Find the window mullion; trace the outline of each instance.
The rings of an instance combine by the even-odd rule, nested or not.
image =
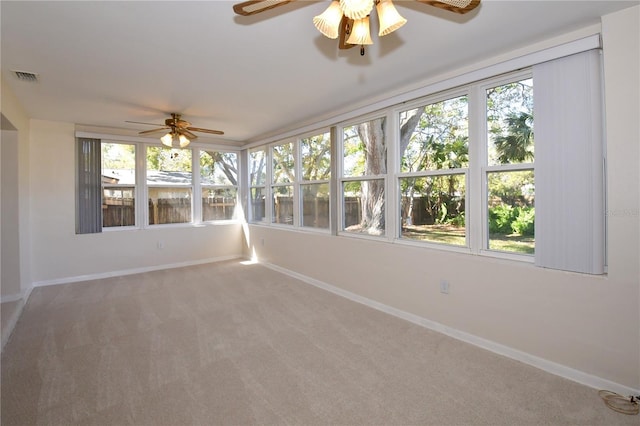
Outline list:
[[[136,225],[140,228],[147,228],[149,224],[148,190],[146,177],[147,173],[146,166],[147,168],[146,159],[147,144],[141,143],[136,144]]]
[[[192,153],[192,223],[197,224],[203,222],[202,217],[202,192],[200,170],[200,148],[193,148]]]
[[[486,203],[486,180],[483,169],[487,159],[486,122],[486,98],[482,87],[475,85],[470,87],[469,96],[469,170],[467,176],[467,193],[468,201],[466,207],[466,224],[468,239],[468,245],[472,252],[477,254],[483,248],[486,234],[486,211],[484,207]]]

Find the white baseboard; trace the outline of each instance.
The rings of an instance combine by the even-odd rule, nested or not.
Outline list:
[[[184,267],[224,261],[242,258],[244,257],[240,255],[231,255],[212,258],[168,264],[114,271],[76,276],[66,277],[57,279],[38,281],[33,283],[33,287],[38,287],[62,284],[108,278],[154,271]]]
[[[6,324],[1,324],[3,331],[1,335],[0,351],[3,351],[5,346],[9,339],[22,313],[25,304],[26,298],[21,297],[16,300],[12,300],[11,302],[18,301],[18,304],[15,310],[12,314],[8,319]]]
[[[538,357],[516,349],[485,339],[392,307],[298,273],[267,262],[259,262],[264,266],[338,295],[416,324],[459,340],[506,357],[522,362],[550,373],[598,390],[608,390],[624,395],[640,395],[640,390],[636,389],[602,378]]]

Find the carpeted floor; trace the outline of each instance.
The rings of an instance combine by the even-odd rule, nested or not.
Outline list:
[[[340,297],[261,266],[233,261],[34,289],[22,315],[1,357],[1,425],[53,424],[170,425],[584,425],[638,425],[638,417],[615,413],[604,406],[596,391],[439,334]]]

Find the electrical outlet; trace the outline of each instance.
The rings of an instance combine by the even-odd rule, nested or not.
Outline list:
[[[157,244],[157,248],[159,249],[163,249],[164,247],[164,242],[160,241],[158,241]]]
[[[264,238],[261,238],[261,246],[264,246],[265,245],[265,241]]]
[[[450,289],[450,285],[448,281],[446,280],[441,280],[440,283],[440,292],[444,294],[449,294]]]

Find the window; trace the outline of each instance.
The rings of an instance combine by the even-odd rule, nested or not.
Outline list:
[[[533,101],[533,80],[529,78],[513,82],[510,82],[486,89],[487,147],[487,162],[485,167],[486,185],[487,238],[486,242],[488,250],[494,250],[527,254],[533,254],[535,250],[534,225],[535,221]]]
[[[604,161],[603,118],[599,51],[595,49],[545,62],[509,73],[445,90],[421,99],[410,100],[335,126],[338,157],[333,160],[329,133],[301,137],[297,142],[281,142],[270,147],[267,165],[270,183],[267,189],[272,223],[332,230],[343,236],[375,236],[399,243],[415,245],[423,243],[458,252],[528,261],[540,266],[570,271],[602,274],[605,266]],[[251,184],[252,203],[264,210],[264,149],[250,154],[250,165],[261,174],[252,173]],[[337,205],[330,205],[329,188],[338,188]],[[534,145],[534,87],[537,131]]]
[[[294,148],[294,144],[290,142],[271,147],[272,157],[272,173],[271,180],[272,210],[271,219],[273,223],[294,225],[294,185],[295,179]]]
[[[399,177],[401,230],[400,238],[461,246],[467,246],[465,219],[466,197],[466,186],[469,157],[468,134],[468,98],[464,95],[401,112],[399,116],[400,173]]]
[[[101,142],[101,171],[102,193],[102,228],[136,226],[136,211],[135,207],[136,193],[136,146],[132,144]]]
[[[301,171],[300,184],[300,189],[302,204],[301,226],[314,228],[329,229],[330,223],[330,191],[331,159],[331,143],[330,132],[301,139],[300,144]]]
[[[234,218],[237,201],[238,183],[238,162],[237,153],[233,152],[225,152],[206,150],[200,150],[200,174],[202,209],[202,221],[225,220],[229,220]]]
[[[149,204],[148,221],[149,225],[180,223],[187,223],[192,222],[192,198],[193,194],[192,179],[192,151],[188,149],[170,149],[150,145],[147,149],[147,181]]]
[[[265,150],[257,150],[249,153],[249,182],[250,188],[249,192],[250,198],[250,221],[264,221],[265,217],[265,201],[266,159]]]
[[[342,190],[342,230],[350,233],[380,236],[385,236],[385,190],[387,167],[387,153],[385,131],[386,117],[374,119],[343,128],[343,154],[341,186]]]

